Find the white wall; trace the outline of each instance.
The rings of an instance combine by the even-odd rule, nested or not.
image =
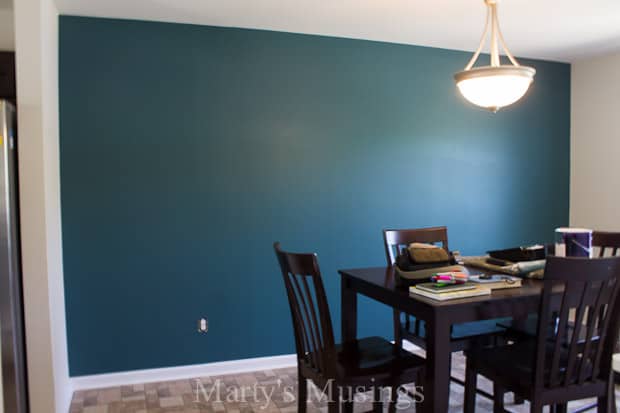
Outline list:
[[[13,9],[0,9],[0,51],[14,51],[14,30]]]
[[[20,186],[20,211],[24,289],[26,336],[31,413],[67,412],[70,401],[71,391],[68,371],[61,242],[58,119],[58,13],[53,0],[20,0],[15,2],[18,121],[19,128],[18,143]]]
[[[600,230],[620,231],[620,52],[614,54],[596,58],[580,60],[572,64],[571,119],[571,173],[570,222],[572,226],[580,226]]]

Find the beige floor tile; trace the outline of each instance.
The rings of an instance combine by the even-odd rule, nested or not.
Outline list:
[[[100,390],[97,396],[98,404],[107,404],[121,400],[121,387],[116,387],[112,388],[108,388]]]
[[[106,405],[100,405],[96,406],[91,406],[85,407],[82,411],[82,413],[108,413],[108,406]]]
[[[182,396],[173,396],[169,397],[164,397],[159,399],[160,407],[165,408],[184,406],[184,401]]]

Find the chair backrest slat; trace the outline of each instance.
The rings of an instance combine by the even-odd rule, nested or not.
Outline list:
[[[316,254],[303,254],[286,252],[281,249],[279,243],[274,243],[274,249],[279,262],[286,289],[293,322],[298,362],[303,363],[319,372],[329,376],[333,375],[335,366],[333,362],[335,354],[335,344],[329,309]]]
[[[583,353],[586,355],[591,354],[591,350],[593,339],[594,332],[598,325],[600,317],[598,317],[595,311],[594,307],[588,307],[588,316],[584,348]],[[588,357],[584,357],[581,359],[577,382],[582,385],[585,381],[588,373]],[[603,292],[599,291],[599,295]],[[600,311],[598,314],[600,315]]]
[[[405,247],[412,243],[418,242],[425,243],[441,243],[446,252],[449,252],[447,227],[444,226],[434,227],[415,229],[383,229],[384,244],[386,255],[386,260],[389,267],[394,264],[401,248]]]
[[[309,305],[309,309],[311,317],[310,319],[312,327],[311,331],[313,332],[313,338],[315,341],[315,348],[324,349],[324,345],[322,337],[321,327],[317,320],[316,307],[313,305]],[[314,301],[308,285],[307,278],[303,276],[302,281],[306,295],[306,299],[308,303],[313,303]],[[324,370],[323,360],[317,360],[319,364],[318,365],[321,370]]]
[[[305,277],[301,277],[305,285],[305,294],[300,285],[296,276],[288,274],[295,290],[296,302],[296,306],[301,308],[302,319],[298,320],[303,326],[303,332],[306,337],[308,347],[307,347],[306,351],[312,360],[312,365],[320,369],[321,367],[322,369],[321,360],[317,358],[317,353],[312,350],[322,348],[318,339],[317,341],[316,323],[312,306],[311,308],[312,301],[308,300],[303,296],[307,294],[307,284],[305,281]],[[310,315],[312,312],[312,318]]]
[[[574,323],[574,330],[570,342],[570,346],[568,356],[568,362],[565,377],[564,386],[569,386],[569,378],[573,377],[573,373],[575,366],[577,364],[577,351],[579,339],[583,325],[585,315],[588,307],[586,303],[588,292],[592,287],[591,282],[586,282],[586,286],[581,293],[581,297]],[[579,363],[581,368],[583,367],[583,363]]]
[[[604,348],[607,343],[613,345],[613,340],[606,340],[609,325],[612,318],[612,312],[617,302],[617,297],[612,301],[611,297],[618,293],[619,282],[616,282],[613,286],[609,285],[605,285],[602,289],[599,302],[597,302],[598,308],[595,309],[595,313],[601,317],[598,323],[600,331],[599,349],[595,352],[592,373],[594,377],[598,377],[600,370],[600,365],[603,354],[608,350]],[[614,336],[617,337],[619,331],[615,330]],[[609,354],[611,357],[611,351],[607,351]]]
[[[559,388],[591,381],[604,380],[611,367],[611,352],[614,340],[605,339],[609,333],[617,336],[620,325],[618,311],[613,310],[617,303],[620,284],[620,257],[609,257],[597,259],[548,257],[540,308],[536,360],[534,378],[536,387]],[[573,323],[568,323],[572,314],[576,316]]]
[[[298,288],[294,287],[295,283],[290,280],[285,281],[289,303],[295,303],[290,305],[294,326],[296,343],[296,347],[301,350],[301,354],[306,354],[306,349],[312,349],[311,339],[308,336],[308,330],[304,316],[302,315],[298,297],[299,297]],[[316,360],[313,358],[311,363],[316,364]]]
[[[570,303],[570,298],[577,286],[567,286],[564,292],[555,335],[559,338],[555,342],[552,357],[550,377],[550,381],[552,386],[560,382],[559,374],[561,349],[567,333],[567,328]]]

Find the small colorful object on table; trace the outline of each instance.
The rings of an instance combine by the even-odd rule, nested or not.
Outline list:
[[[432,276],[431,275],[431,279],[434,283],[446,285],[459,284],[467,283],[469,277],[466,273],[454,271],[452,272],[447,272],[437,273]]]

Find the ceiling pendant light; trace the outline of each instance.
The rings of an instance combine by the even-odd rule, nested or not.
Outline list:
[[[497,0],[484,0],[488,8],[485,29],[479,47],[463,71],[456,73],[454,77],[460,93],[469,101],[477,106],[485,108],[496,113],[500,108],[511,105],[517,101],[527,92],[536,72],[534,68],[520,65],[508,49],[499,28],[497,13]],[[490,56],[490,66],[473,67],[480,54],[485,42],[490,27],[491,33]],[[499,51],[500,42],[512,65],[502,65],[500,60]]]

